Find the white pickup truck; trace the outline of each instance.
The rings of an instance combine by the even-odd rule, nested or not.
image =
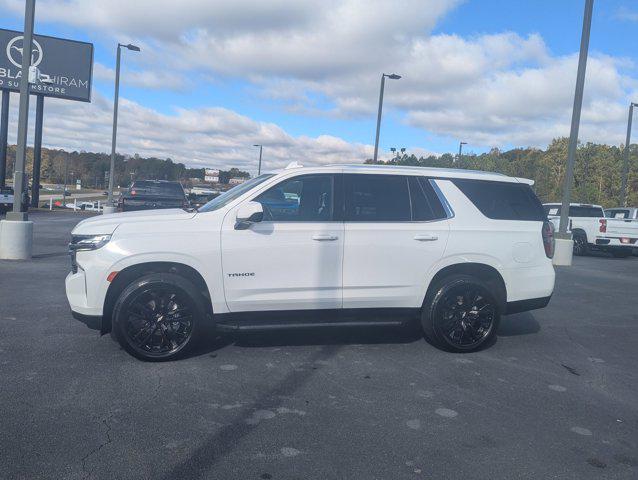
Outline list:
[[[611,218],[606,218],[603,208],[599,205],[571,203],[569,214],[569,229],[572,233],[574,244],[574,255],[586,255],[592,250],[606,251],[618,258],[623,258],[631,255],[633,249],[638,248],[638,222],[625,221],[621,219]],[[547,203],[543,205],[548,218],[557,230],[559,229],[561,204],[557,203]]]

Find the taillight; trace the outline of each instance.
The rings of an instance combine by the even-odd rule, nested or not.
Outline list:
[[[547,258],[553,258],[554,252],[554,227],[552,223],[548,221],[544,221],[542,229],[542,236],[544,249],[546,254]]]
[[[599,228],[599,232],[602,233],[606,233],[607,229],[607,220],[605,219],[599,219],[599,224],[600,224]]]

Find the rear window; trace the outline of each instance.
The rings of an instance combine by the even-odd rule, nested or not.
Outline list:
[[[605,212],[605,216],[609,218],[623,219],[627,219],[630,218],[630,214],[629,210],[606,210]]]
[[[135,181],[132,185],[129,193],[132,195],[152,195],[161,196],[184,197],[184,193],[183,188],[180,183],[174,182],[163,182],[141,181]]]
[[[452,181],[479,210],[488,218],[500,220],[545,221],[546,215],[540,202],[529,185],[520,183],[499,182],[463,179],[453,179]]]
[[[604,215],[602,209],[598,207],[588,206],[570,206],[569,213],[569,217],[603,217]]]

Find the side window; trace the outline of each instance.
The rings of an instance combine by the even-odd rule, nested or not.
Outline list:
[[[408,179],[412,212],[412,221],[428,221],[446,218],[446,214],[445,210],[428,179],[424,177],[418,177],[410,176]]]
[[[333,217],[334,192],[332,175],[304,175],[285,180],[259,195],[254,201],[261,203],[264,211],[264,221],[330,221]]]
[[[393,175],[348,174],[344,176],[345,186],[345,221],[374,222],[411,221],[411,209],[407,178],[405,176]]]
[[[516,183],[463,179],[454,179],[453,182],[474,205],[487,217],[492,219],[501,220],[544,221],[546,217],[543,207],[529,185],[521,183]]]

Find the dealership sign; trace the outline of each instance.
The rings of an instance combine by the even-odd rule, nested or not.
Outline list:
[[[30,84],[30,93],[72,100],[90,102],[93,59],[93,44],[46,36],[34,35],[31,50],[31,66],[39,70],[39,77],[43,80]],[[0,29],[0,89],[18,92],[22,73],[21,68],[23,55],[25,52],[22,33],[10,30]]]

